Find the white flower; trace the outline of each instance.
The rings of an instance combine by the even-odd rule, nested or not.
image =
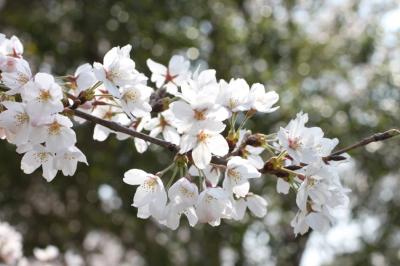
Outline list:
[[[121,97],[120,101],[122,109],[129,115],[132,115],[136,117],[141,117],[149,115],[152,109],[149,103],[150,97],[153,92],[151,88],[139,83],[133,86],[129,85],[125,86],[121,88]]]
[[[308,120],[308,114],[298,113],[296,119],[290,121],[286,128],[280,128],[278,135],[279,142],[282,147],[286,150],[291,158],[296,162],[311,163],[318,160],[319,156],[316,151],[315,147],[320,141],[323,137],[323,133],[321,129],[317,127],[311,128],[306,128],[305,124]]]
[[[41,249],[42,248],[34,248],[33,253],[36,259],[42,262],[46,262],[51,261],[55,259],[59,256],[59,252],[58,248],[52,245],[50,245],[45,248]]]
[[[156,83],[157,88],[161,88],[164,85],[166,88],[167,92],[171,94],[176,95],[178,91],[178,87],[189,78],[190,78],[191,74],[189,70],[190,66],[190,62],[183,57],[184,56],[176,55],[169,60],[168,68],[163,65],[156,62],[150,59],[147,60],[147,64],[152,73],[151,81]]]
[[[30,124],[30,117],[26,109],[26,104],[22,103],[8,101],[2,102],[2,104],[8,109],[0,113],[0,127],[4,128],[7,138],[7,140],[16,145],[21,145],[26,143],[30,140],[32,133],[37,129]]]
[[[304,179],[297,193],[296,202],[299,208],[304,211],[307,210],[307,203],[311,203],[310,207],[315,211],[318,211],[325,205],[332,208],[342,206],[346,206],[348,202],[347,190],[343,188],[340,182],[339,177],[335,171],[330,166],[326,166],[322,163],[316,163],[307,166],[298,171]]]
[[[249,191],[249,185],[248,179],[253,178],[261,177],[261,173],[257,171],[257,169],[246,160],[238,156],[234,156],[229,159],[225,173],[225,177],[223,183],[223,187],[227,192],[232,192],[239,197],[243,197],[247,195]]]
[[[217,102],[226,108],[230,114],[233,112],[243,111],[248,109],[246,105],[248,100],[249,94],[249,86],[245,80],[241,79],[231,79],[229,83],[223,80],[220,81],[220,90]]]
[[[189,169],[189,174],[192,176],[199,176],[204,175],[206,179],[211,185],[212,187],[216,187],[219,181],[221,174],[221,168],[216,165],[209,164],[203,169],[199,169],[194,165],[192,165]]]
[[[55,164],[57,169],[62,171],[63,175],[66,176],[72,176],[75,174],[77,167],[77,163],[80,162],[84,163],[88,165],[85,155],[76,147],[74,146],[70,147],[66,150],[65,150],[58,152],[55,158]]]
[[[6,37],[2,34],[0,38],[0,55],[8,56],[13,57],[22,57],[23,52],[24,50],[23,46],[18,37],[14,36],[13,35],[10,39],[4,38]]]
[[[23,255],[22,244],[22,235],[18,232],[11,226],[7,223],[3,222],[0,222],[0,261],[5,263],[8,265],[15,265],[19,259],[21,259]]]
[[[252,193],[248,193],[245,197],[240,198],[236,201],[234,205],[235,207],[235,214],[234,218],[237,220],[242,220],[244,216],[247,207],[256,217],[260,217],[260,218],[265,216],[267,212],[267,205],[268,205],[266,200],[258,195]]]
[[[196,207],[196,212],[200,223],[208,223],[213,226],[217,226],[221,223],[221,218],[231,218],[233,211],[233,206],[231,202],[227,193],[223,189],[219,187],[213,188],[207,188],[200,193]]]
[[[32,75],[30,67],[28,63],[28,62],[23,59],[14,58],[12,60],[16,61],[15,62],[15,63],[13,71],[9,72],[5,72],[1,74],[1,79],[6,86],[11,89],[6,94],[13,95],[18,93],[22,93],[24,89],[26,84],[32,79]]]
[[[131,121],[125,113],[123,113],[121,108],[113,106],[107,105],[100,105],[93,109],[92,115],[93,115],[102,119],[107,120],[118,123],[125,126],[129,126],[131,123]],[[98,124],[96,124],[93,135],[93,139],[99,141],[103,141],[107,139],[110,133],[115,133],[118,140],[126,139],[130,136],[119,132],[116,132],[110,129]],[[106,103],[108,101],[104,100]]]
[[[61,87],[55,82],[53,76],[45,73],[37,73],[34,78],[34,82],[30,82],[27,86],[22,95],[23,100],[27,103],[26,107],[32,122],[35,124],[42,123],[46,121],[50,115],[60,112],[64,109],[63,105],[61,101],[63,99],[63,95]]]
[[[181,178],[173,184],[168,191],[168,196],[171,202],[174,204],[183,208],[188,208],[186,207],[192,206],[196,203],[198,196],[198,190],[197,186],[185,178]]]
[[[53,116],[50,122],[43,127],[43,131],[41,136],[36,137],[43,140],[39,142],[45,141],[47,149],[52,152],[56,152],[65,150],[73,146],[76,142],[76,134],[71,128],[73,125],[71,121],[68,117],[58,114]]]
[[[170,104],[170,108],[174,117],[174,125],[178,130],[180,132],[187,132],[198,123],[208,120],[223,121],[229,117],[229,112],[224,108],[216,103],[216,100],[219,93],[219,86],[216,82],[214,70],[207,70],[195,75],[195,79],[183,84],[181,88],[182,92],[179,96],[182,100],[177,101]]]
[[[331,222],[330,221],[327,215],[325,215],[322,213],[312,212],[308,213],[303,211],[299,211],[291,222],[291,226],[294,228],[294,232],[296,236],[299,234],[303,235],[304,234],[308,231],[310,227],[314,230],[322,232],[327,230],[329,227]]]
[[[71,84],[72,94],[78,97],[80,93],[87,90],[92,87],[93,87],[97,80],[94,74],[93,68],[90,64],[86,63],[87,64],[80,65],[76,70],[73,77],[72,76],[69,80]]]
[[[180,140],[180,136],[176,128],[172,126],[170,110],[166,110],[160,114],[156,117],[151,119],[144,125],[144,129],[149,130],[150,132],[149,136],[156,137],[161,133],[164,139],[165,140],[174,144],[179,145]]]
[[[228,144],[224,137],[220,133],[224,130],[225,126],[222,122],[215,122],[207,121],[199,125],[198,128],[194,128],[189,133],[182,136],[180,146],[180,153],[182,154],[192,150],[192,157],[195,164],[199,169],[204,169],[209,164],[211,160],[212,154],[219,156],[223,156],[227,154],[229,150]]]
[[[249,108],[252,109],[256,110],[259,112],[266,113],[270,113],[278,109],[280,107],[272,107],[279,99],[279,95],[274,91],[265,92],[265,87],[261,84],[257,83],[252,85],[250,90],[248,102]]]
[[[53,180],[56,175],[58,170],[55,168],[54,161],[54,154],[49,152],[43,145],[35,145],[33,148],[25,153],[21,161],[21,168],[26,174],[30,174],[34,172],[38,168],[41,166],[43,171],[43,177],[49,182]]]
[[[119,47],[115,47],[108,51],[104,57],[102,64],[95,62],[93,66],[94,66],[94,72],[98,80],[103,82],[105,87],[109,93],[118,98],[120,97],[119,86],[129,85],[132,80],[136,78],[135,75],[139,73],[135,70],[135,65],[134,61],[130,57],[131,45],[127,45],[121,48]]]
[[[167,201],[167,195],[165,191],[164,186],[161,180],[158,176],[151,174],[139,169],[131,169],[124,174],[124,182],[130,185],[139,185],[136,191],[133,202],[132,206],[137,207],[138,209],[138,217],[146,219],[151,215],[157,219],[162,219],[164,215],[164,212]]]
[[[185,178],[181,178],[176,182],[172,185],[168,192],[168,196],[171,202],[168,204],[166,213],[167,213],[166,219],[163,223],[173,230],[177,229],[182,214],[184,214],[188,219],[190,225],[193,226],[196,224],[198,219],[195,210],[193,206],[197,202],[198,196],[198,190],[197,186],[189,181]]]

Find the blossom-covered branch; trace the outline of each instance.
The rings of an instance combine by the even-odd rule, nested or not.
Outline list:
[[[106,53],[102,62],[87,63],[78,67],[75,73],[61,77],[55,77],[47,73],[32,73],[29,64],[23,57],[23,46],[17,37],[8,38],[0,34],[0,83],[3,91],[1,95],[0,129],[1,137],[17,147],[17,152],[22,154],[21,169],[28,175],[41,167],[43,176],[48,181],[52,181],[59,171],[66,175],[74,175],[79,161],[87,164],[85,155],[78,148],[74,125],[88,121],[94,123],[93,140],[104,141],[113,133],[118,140],[132,139],[139,154],[145,152],[151,144],[159,145],[175,153],[168,165],[156,173],[149,173],[137,167],[126,171],[123,180],[126,184],[137,186],[132,205],[137,208],[137,216],[143,219],[152,218],[173,230],[179,226],[182,215],[186,216],[190,227],[203,222],[217,227],[223,219],[242,220],[247,208],[254,216],[263,217],[267,212],[267,201],[261,196],[251,192],[251,182],[266,173],[277,175],[277,192],[285,194],[292,190],[296,195],[296,203],[299,209],[291,224],[295,234],[303,234],[311,228],[322,231],[334,222],[330,211],[348,204],[347,188],[342,187],[338,173],[339,164],[347,158],[339,155],[352,149],[399,134],[399,130],[392,130],[373,136],[339,151],[333,152],[339,141],[325,137],[321,127],[307,127],[308,115],[301,112],[284,127],[277,132],[253,132],[245,126],[252,116],[274,112],[278,109],[279,94],[258,83],[250,85],[243,79],[217,80],[215,69],[193,70],[190,62],[181,55],[173,56],[166,67],[148,58],[147,64],[152,73],[150,79],[154,87],[148,86],[148,77],[136,70],[135,62],[130,58],[131,46],[115,47]]]

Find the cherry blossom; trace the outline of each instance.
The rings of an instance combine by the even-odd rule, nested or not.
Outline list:
[[[176,55],[171,58],[169,62],[168,67],[166,67],[150,59],[147,60],[147,65],[152,72],[151,81],[154,82],[157,88],[162,88],[160,87],[165,86],[168,93],[175,95],[178,93],[178,89],[182,84],[190,78],[191,74],[189,70],[190,66],[190,62],[182,56]]]
[[[260,177],[261,175],[254,166],[250,164],[244,159],[238,156],[233,156],[235,157],[231,157],[227,164],[224,181],[223,184],[223,188],[227,191],[232,192],[239,197],[243,197],[248,194],[250,186],[248,179]]]
[[[156,218],[161,219],[164,214],[164,209],[166,205],[167,201],[167,194],[164,188],[163,182],[161,180],[158,176],[147,173],[142,170],[138,169],[131,169],[125,173],[123,181],[130,185],[140,186],[137,189],[134,197],[132,206],[137,207],[138,209],[138,218],[148,218],[149,216],[153,216]]]
[[[266,200],[258,195],[251,193],[250,193],[243,197],[239,198],[234,204],[235,208],[235,214],[234,218],[237,220],[242,220],[244,216],[245,212],[247,208],[257,217],[264,217],[267,213],[267,205],[268,205]]]
[[[277,132],[252,132],[246,128],[246,122],[257,113],[270,113],[278,109],[279,95],[273,91],[266,91],[264,85],[257,83],[250,87],[244,78],[233,78],[228,82],[217,79],[216,70],[210,69],[198,70],[191,74],[190,62],[182,56],[173,56],[167,67],[148,59],[147,64],[152,73],[150,80],[156,84],[148,84],[148,78],[135,69],[135,62],[130,58],[131,46],[115,47],[106,53],[102,63],[83,64],[71,75],[56,77],[46,73],[32,73],[28,61],[22,58],[23,46],[17,37],[8,38],[0,33],[0,80],[2,91],[0,117],[0,137],[16,145],[16,152],[22,154],[21,168],[24,173],[30,174],[41,167],[43,177],[48,181],[52,181],[59,171],[65,176],[71,176],[76,173],[79,162],[89,165],[84,154],[77,146],[77,140],[72,120],[82,124],[86,120],[94,122],[93,140],[104,141],[113,133],[119,141],[133,141],[138,153],[144,153],[152,144],[167,148],[172,154],[170,165],[154,174],[135,168],[125,172],[123,182],[137,187],[131,205],[137,209],[137,216],[142,219],[152,218],[161,224],[174,230],[180,226],[182,215],[186,217],[190,226],[205,222],[215,227],[224,219],[243,220],[247,208],[256,218],[267,215],[267,201],[262,197],[249,191],[255,178],[261,178],[262,174],[270,174],[276,177],[276,191],[281,194],[295,193],[298,210],[291,223],[295,234],[304,234],[311,228],[315,230],[325,230],[333,223],[332,210],[349,205],[348,190],[342,186],[337,169],[340,161],[346,161],[342,151],[333,153],[339,140],[327,138],[320,127],[307,127],[308,115],[301,112],[284,127]],[[44,250],[36,249],[34,253],[38,260],[48,262],[59,255],[50,247]],[[0,256],[8,256],[8,249],[0,243]],[[20,256],[17,251],[10,259]],[[2,227],[0,223],[0,241]]]
[[[192,156],[195,164],[198,168],[203,169],[210,163],[212,155],[223,156],[227,154],[229,148],[227,143],[223,136],[220,133],[225,129],[225,125],[220,122],[211,122],[206,121],[197,128],[192,129],[189,133],[182,136],[180,146],[180,153],[185,153],[192,150]]]
[[[199,196],[198,200],[196,204],[196,212],[200,223],[208,223],[213,226],[218,226],[221,222],[221,218],[231,218],[233,211],[233,207],[232,203],[229,198],[228,194],[223,189],[219,187],[213,188],[208,188],[202,191]]]
[[[115,47],[108,51],[104,57],[103,64],[96,62],[93,65],[95,74],[97,79],[102,82],[107,90],[114,96],[118,98],[120,97],[120,93],[119,88],[121,86],[129,85],[138,73],[135,69],[135,63],[130,57],[131,45],[127,45],[121,48],[119,47]]]
[[[265,92],[265,87],[261,84],[257,83],[252,85],[249,93],[248,102],[249,108],[263,113],[270,113],[275,111],[280,107],[273,107],[274,104],[278,102],[279,98],[279,95],[274,91]]]
[[[54,77],[48,74],[43,73],[36,74],[32,83],[31,82],[22,95],[22,99],[27,103],[26,107],[30,115],[32,123],[37,124],[47,122],[49,117],[50,116],[57,113],[62,111],[64,107],[61,101],[63,98],[62,90],[60,86],[55,82]]]
[[[42,167],[43,177],[49,182],[54,179],[58,171],[55,167],[54,162],[54,154],[50,152],[42,145],[35,145],[32,149],[26,152],[23,157],[21,161],[21,168],[26,174],[30,174],[34,172],[37,168]]]
[[[161,113],[156,117],[152,118],[145,123],[143,128],[151,132],[148,134],[153,137],[157,137],[160,134],[162,134],[164,140],[165,140],[174,144],[179,145],[180,141],[180,135],[177,130],[173,125],[172,118],[171,120],[172,113],[168,110]]]

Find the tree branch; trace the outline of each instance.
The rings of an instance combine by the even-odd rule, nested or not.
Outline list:
[[[376,133],[371,136],[367,137],[360,141],[356,143],[344,148],[337,151],[324,158],[324,160],[328,161],[333,159],[336,156],[340,155],[349,151],[360,147],[365,146],[370,143],[375,142],[383,141],[389,139],[398,135],[400,135],[400,130],[396,129],[391,129],[381,133]]]
[[[84,119],[93,123],[101,125],[110,129],[114,131],[123,133],[149,142],[166,148],[171,151],[178,151],[178,147],[176,145],[158,138],[155,138],[148,135],[129,128],[114,122],[106,120],[100,118],[84,112],[76,109],[66,108],[69,112],[76,116]]]

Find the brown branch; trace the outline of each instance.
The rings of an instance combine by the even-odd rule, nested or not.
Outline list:
[[[333,160],[338,156],[351,150],[361,147],[365,146],[370,143],[375,142],[383,141],[389,139],[398,135],[400,135],[400,130],[396,129],[391,129],[381,133],[376,133],[371,136],[367,137],[360,141],[356,143],[344,148],[332,153],[328,156],[323,159],[327,161],[332,160]]]
[[[66,108],[68,113],[71,113],[76,116],[84,119],[93,123],[101,125],[110,129],[114,131],[123,133],[149,142],[166,148],[172,151],[177,151],[178,147],[174,144],[157,138],[152,137],[148,135],[129,128],[114,122],[106,120],[100,118],[84,112],[79,110],[74,109]]]

